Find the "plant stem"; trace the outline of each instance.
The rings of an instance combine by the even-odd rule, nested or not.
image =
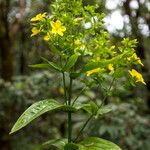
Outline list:
[[[78,134],[74,141],[75,143],[77,141],[80,136],[87,125],[91,119],[92,119],[93,115],[91,115],[84,124]],[[102,101],[101,105],[99,107],[98,105],[98,110],[101,108],[105,101],[108,95],[107,94],[111,89],[112,86],[115,80],[115,78],[113,78],[112,83],[111,81],[110,87],[109,87],[103,100]]]
[[[74,105],[76,101],[79,97],[85,90],[87,87],[84,87],[77,96],[74,100],[72,104],[72,107]]]
[[[72,138],[72,116],[71,112],[68,112],[68,143],[70,143]]]
[[[62,72],[63,76],[63,80],[64,92],[64,96],[65,102],[67,105],[67,94],[66,87],[65,74],[66,73]]]
[[[84,124],[79,132],[77,136],[74,140],[74,142],[76,142],[85,128],[86,126],[92,118],[94,116],[92,115],[91,115]]]
[[[72,140],[72,114],[69,110],[68,112],[68,142],[69,144]],[[71,101],[72,89],[72,78],[70,78],[69,92],[68,90],[69,93],[68,94],[68,105],[71,105]]]
[[[106,93],[103,99],[101,105],[100,103],[99,109],[100,109],[102,105],[103,107],[103,103],[104,105],[106,98],[107,100],[108,95],[107,95],[110,91],[115,80],[115,79],[114,77],[107,91],[106,92]]]

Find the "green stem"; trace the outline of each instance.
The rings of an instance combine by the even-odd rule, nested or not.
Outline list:
[[[66,73],[62,72],[63,76],[63,80],[64,92],[64,96],[65,102],[67,105],[67,94],[66,87],[65,74]]]
[[[84,124],[78,134],[74,141],[75,143],[77,141],[80,136],[87,125],[90,121],[92,119],[93,115],[91,115]],[[108,95],[107,94],[111,89],[112,86],[115,80],[115,78],[113,78],[112,83],[111,81],[110,87],[109,87],[103,100],[102,101],[101,105],[99,107],[98,105],[98,110],[101,108],[105,101]]]
[[[72,104],[72,106],[73,106],[81,94],[85,91],[87,87],[84,87],[77,96],[74,100]]]
[[[115,79],[114,77],[107,91],[106,92],[105,96],[102,101],[102,102],[99,107],[99,109],[102,107],[105,102],[106,98],[107,100],[108,95],[107,95],[110,91],[115,80]]]
[[[72,140],[72,114],[69,110],[68,112],[68,142],[69,144]],[[69,93],[68,94],[68,105],[71,105],[71,101],[72,89],[72,78],[70,78],[69,92],[68,90]]]
[[[83,125],[77,136],[74,140],[74,142],[76,142],[82,133],[86,126],[92,118],[93,116],[92,114]]]
[[[72,116],[71,112],[68,112],[68,143],[70,143],[72,138]]]

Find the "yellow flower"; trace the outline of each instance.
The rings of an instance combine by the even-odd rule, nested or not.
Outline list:
[[[41,31],[35,27],[34,28],[33,26],[32,31],[31,37],[36,35]]]
[[[48,13],[44,12],[42,15],[41,13],[36,15],[36,16],[31,19],[32,22],[37,21],[41,21],[45,16],[46,18],[46,14]]]
[[[114,71],[114,69],[113,64],[108,64],[108,70],[113,71]]]
[[[135,78],[136,82],[140,82],[146,85],[146,83],[145,83],[143,78],[141,74],[134,69],[133,68],[130,72],[130,70],[128,71],[133,78]]]
[[[137,55],[135,52],[130,58],[126,58],[130,61],[130,60],[137,61],[141,66],[145,66],[144,65],[141,61],[141,60]]]
[[[86,72],[87,76],[91,76],[89,75],[94,74],[100,71],[100,68],[96,68],[98,69],[94,69]]]
[[[47,41],[51,40],[50,39],[50,34],[51,34],[50,30],[47,34],[47,35],[44,36],[44,40]]]
[[[45,37],[44,35],[44,40],[47,41],[49,41],[50,38],[47,34]]]
[[[55,22],[51,21],[50,23],[52,27],[52,33],[56,34],[60,34],[58,35],[63,36],[63,32],[66,31],[66,27],[62,26],[60,21],[58,20]]]

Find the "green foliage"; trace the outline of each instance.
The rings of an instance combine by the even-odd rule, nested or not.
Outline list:
[[[101,136],[112,141],[121,145],[122,149],[137,150],[148,150],[150,145],[149,146],[150,135],[149,137],[150,132],[149,127],[149,118],[148,114],[145,114],[144,106],[143,105],[143,101],[140,102],[139,106],[135,103],[137,103],[135,99],[133,105],[132,103],[128,103],[122,102],[118,104],[113,104],[113,106],[112,106],[114,110],[111,114],[108,114],[105,118],[103,117],[99,119],[94,121],[94,123],[90,124],[88,129],[88,131],[90,127],[90,135],[95,136]],[[133,100],[129,99],[132,101],[134,101]]]
[[[57,71],[62,74],[63,86],[63,93],[64,97],[62,103],[49,99],[42,101],[37,102],[31,105],[20,117],[12,129],[11,133],[15,132],[25,126],[33,120],[38,117],[44,113],[55,109],[62,108],[62,110],[68,113],[68,127],[67,144],[65,144],[63,148],[59,141],[54,141],[48,143],[52,143],[51,144],[66,150],[77,149],[85,150],[90,148],[95,150],[99,149],[106,150],[110,149],[115,150],[120,150],[120,148],[114,144],[105,140],[97,138],[87,138],[80,143],[76,143],[76,141],[92,117],[98,118],[100,116],[109,112],[111,109],[104,106],[106,98],[105,96],[100,105],[91,101],[84,104],[82,102],[80,108],[76,104],[78,97],[72,102],[73,84],[74,79],[79,79],[80,83],[85,83],[85,86],[90,88],[95,86],[99,86],[103,89],[102,83],[107,81],[109,77],[112,79],[112,83],[110,83],[110,86],[105,93],[106,96],[108,96],[115,79],[125,76],[125,73],[129,73],[134,78],[135,82],[141,82],[145,84],[144,80],[141,74],[135,71],[134,72],[128,71],[135,62],[135,60],[133,64],[132,60],[135,59],[137,64],[142,64],[140,59],[135,55],[135,51],[134,49],[137,43],[136,40],[131,40],[128,38],[122,40],[119,47],[112,46],[110,40],[109,34],[105,31],[103,27],[103,22],[104,14],[96,13],[97,6],[83,6],[82,0],[73,0],[70,4],[70,0],[58,0],[52,3],[51,8],[52,12],[48,16],[47,12],[41,13],[32,18],[31,20],[33,27],[31,36],[35,36],[39,34],[46,42],[49,47],[50,53],[56,58],[51,60],[41,57],[45,64],[37,64],[30,66],[36,68],[51,69]],[[86,110],[91,116],[89,120],[87,120],[81,129],[75,141],[73,140],[72,135],[72,113],[81,109]],[[69,79],[69,83],[67,83],[67,79]],[[119,70],[117,74],[116,72]],[[122,74],[119,72],[123,72]]]
[[[86,150],[90,149],[95,150],[111,150],[109,149],[116,150],[121,150],[118,146],[111,142],[100,138],[94,137],[89,137],[85,139],[79,143],[75,144],[76,143],[67,143],[67,141],[65,140],[51,140],[44,143],[43,146],[50,145],[54,146],[61,150],[62,150],[64,146],[64,150]]]
[[[67,65],[65,65],[63,70],[66,71],[73,67],[75,64],[78,58],[78,54],[73,54],[68,60],[66,64]]]
[[[149,150],[149,132],[150,134],[149,125],[149,116],[147,108],[145,108],[146,104],[141,98],[135,99],[129,99],[126,97],[134,92],[126,89],[122,89],[122,82],[121,85],[116,85],[117,89],[121,90],[114,93],[115,98],[111,97],[110,101],[114,104],[106,107],[112,108],[112,112],[100,117],[89,125],[84,131],[83,135],[87,135],[90,131],[90,136],[97,136],[114,142],[119,144],[123,149],[136,150]],[[56,97],[54,98],[62,100],[59,94],[59,87],[62,86],[60,83],[61,82],[59,74],[51,73],[47,71],[41,71],[28,76],[22,77],[16,76],[12,83],[7,83],[0,79],[0,91],[1,89],[0,98],[0,123],[1,121],[0,129],[8,131],[18,117],[18,114],[22,113],[24,110],[39,99],[43,99],[47,97]],[[43,115],[38,119],[37,119],[29,126],[23,129],[23,132],[18,132],[17,134],[11,135],[11,139],[12,143],[11,146],[13,150],[21,150],[31,149],[46,139],[54,138],[56,139],[61,138],[62,134],[61,127],[65,119],[65,114],[59,115],[59,112],[55,112],[55,115],[53,112],[48,114]],[[97,95],[100,92],[93,89],[95,91],[87,91],[83,92],[83,95],[79,97],[77,102],[73,105],[76,109],[80,109],[81,103],[85,104],[88,99],[97,99],[97,101],[101,101]],[[83,111],[81,111],[74,115],[73,121],[74,123],[74,130],[73,134],[75,138],[78,132],[84,121],[87,117]],[[73,95],[73,100],[78,94],[78,92],[82,90],[83,86],[78,80],[75,80],[73,89],[77,91]],[[1,140],[10,138],[9,134],[7,137],[8,132],[1,134]],[[118,98],[119,94],[122,99],[119,104],[115,104],[115,102]],[[52,79],[57,77],[57,82]],[[48,147],[50,148],[49,144],[43,147]],[[67,131],[64,128],[65,136]],[[124,101],[133,103],[123,103]],[[137,92],[141,95],[138,96],[142,96],[140,92]],[[51,90],[48,89],[51,87]]]
[[[35,119],[46,112],[54,110],[62,107],[63,105],[52,99],[48,99],[46,100],[40,101],[35,103],[28,108],[19,118],[13,127],[10,133],[10,134],[15,132],[26,126],[28,124]]]
[[[43,147],[47,146],[51,146],[51,145],[58,148],[59,149],[63,149],[63,148],[66,144],[67,143],[67,139],[59,139],[55,140],[50,140],[42,144]]]
[[[49,66],[51,68],[57,71],[61,72],[62,68],[58,65],[56,63],[49,61],[46,59],[42,57],[43,61],[47,63]]]
[[[85,139],[81,142],[80,141],[79,148],[81,150],[86,150],[90,149],[97,150],[111,150],[109,149],[114,150],[121,150],[118,146],[111,142],[106,140],[95,137],[89,137]]]

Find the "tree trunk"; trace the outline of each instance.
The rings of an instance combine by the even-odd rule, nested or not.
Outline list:
[[[1,2],[0,5],[0,11],[1,9],[0,18],[0,43],[1,59],[1,74],[3,79],[7,81],[10,81],[13,74],[13,63],[12,46],[11,39],[9,29],[8,15],[9,9],[9,5],[10,1],[8,0],[4,1],[6,2]]]

